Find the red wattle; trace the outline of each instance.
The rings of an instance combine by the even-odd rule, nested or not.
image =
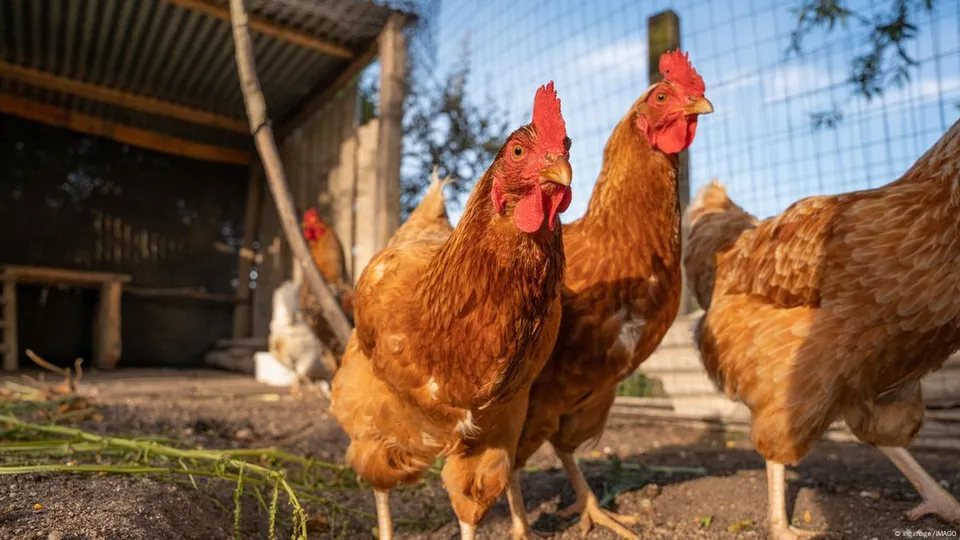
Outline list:
[[[522,198],[515,208],[514,213],[515,223],[518,229],[527,234],[531,234],[539,230],[543,223],[544,217],[544,195],[539,184],[535,184],[533,188]]]
[[[663,152],[667,154],[675,154],[680,152],[687,146],[688,132],[688,122],[682,119],[678,119],[665,128],[655,133],[654,138],[654,146],[658,148]]]
[[[572,198],[572,191],[568,186],[555,190],[550,201],[550,208],[548,226],[551,231],[553,231],[555,227],[557,215],[565,211],[571,202]]]

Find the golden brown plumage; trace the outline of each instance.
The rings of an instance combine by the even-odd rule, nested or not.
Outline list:
[[[516,470],[546,441],[551,441],[577,493],[577,502],[563,514],[581,513],[581,526],[588,530],[594,521],[626,537],[636,537],[620,523],[632,520],[602,510],[571,455],[581,444],[602,434],[619,383],[633,372],[658,346],[677,314],[681,289],[680,213],[677,186],[677,153],[692,141],[698,115],[712,112],[712,106],[703,96],[702,80],[691,85],[672,77],[647,89],[615,128],[605,148],[603,166],[584,217],[564,227],[564,246],[568,259],[564,291],[561,330],[551,358],[532,387],[524,429],[517,450]],[[530,538],[518,482],[515,478],[510,493],[515,538]]]
[[[341,243],[335,232],[323,221],[316,209],[311,209],[304,213],[302,227],[303,233],[315,264],[334,295],[347,318],[353,320],[353,291],[352,282],[347,272],[344,251]],[[324,317],[317,299],[306,285],[300,287],[299,307],[307,324],[323,343],[329,343],[333,336]]]
[[[451,179],[440,180],[437,169],[434,168],[428,190],[416,208],[404,223],[395,233],[388,245],[392,246],[397,243],[404,242],[432,235],[439,237],[446,238],[453,230],[448,217],[443,190],[451,181]]]
[[[771,463],[771,474],[782,474],[782,465],[802,460],[833,420],[843,418],[862,441],[882,447],[906,447],[921,428],[924,410],[919,384],[921,377],[940,367],[952,352],[960,348],[960,125],[958,121],[903,177],[884,187],[834,196],[816,196],[799,201],[778,216],[757,223],[729,200],[720,185],[708,185],[691,208],[690,251],[684,265],[707,311],[695,336],[707,371],[727,394],[744,402],[752,412],[752,437],[758,451]],[[882,448],[917,486],[931,506],[923,508],[960,522],[960,507],[900,449]],[[774,534],[790,538],[785,515],[770,514]],[[780,514],[782,502],[771,499],[771,511]]]
[[[399,483],[415,481],[437,456],[446,456],[442,477],[465,539],[473,536],[473,530],[506,487],[530,385],[542,367],[558,331],[564,258],[561,231],[555,210],[562,211],[569,200],[569,143],[561,122],[544,120],[544,94],[553,88],[540,90],[534,109],[534,123],[513,133],[487,173],[478,182],[455,229],[443,234],[441,184],[434,184],[434,197],[423,202],[392,243],[369,262],[358,283],[356,301],[356,330],[333,385],[332,412],[351,439],[347,459],[361,477],[377,489],[381,538],[391,538],[386,492]],[[546,101],[559,117],[559,101]],[[523,232],[538,217],[536,230]]]

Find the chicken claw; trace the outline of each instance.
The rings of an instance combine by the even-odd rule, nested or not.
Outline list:
[[[606,528],[629,540],[640,540],[637,535],[625,527],[625,524],[634,524],[640,522],[640,517],[621,515],[608,511],[600,507],[598,499],[589,486],[573,455],[569,453],[557,451],[558,456],[563,464],[565,470],[576,492],[576,502],[556,514],[562,518],[571,517],[579,512],[580,518],[579,525],[583,534],[587,534],[595,524]]]
[[[637,535],[625,527],[625,524],[631,524],[639,522],[639,518],[632,516],[627,516],[618,514],[605,510],[600,507],[595,495],[591,494],[587,497],[584,509],[580,513],[580,517],[579,526],[583,535],[586,535],[592,528],[594,524],[604,527],[629,540],[640,540]]]
[[[519,472],[514,471],[511,475],[510,483],[507,494],[508,502],[511,512],[512,523],[511,534],[513,540],[545,540],[545,537],[533,532],[530,528],[524,505],[522,493],[519,480]]]
[[[913,521],[917,520],[928,514],[935,514],[950,523],[960,526],[960,504],[930,476],[912,456],[906,448],[877,446],[879,450],[890,459],[915,487],[923,499],[922,503],[906,513],[906,519]]]
[[[917,506],[906,513],[906,518],[911,521],[915,521],[920,519],[927,515],[932,514],[938,516],[948,522],[956,525],[960,524],[960,504],[955,500],[945,491],[941,492],[935,492],[933,495],[926,498]]]
[[[778,525],[771,525],[770,530],[770,537],[774,540],[801,540],[805,538],[814,538],[821,535],[826,535],[825,531],[802,530],[792,526]]]

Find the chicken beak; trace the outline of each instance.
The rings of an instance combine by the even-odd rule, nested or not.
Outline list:
[[[683,108],[686,115],[692,115],[709,114],[715,112],[712,103],[707,98],[700,96]]]
[[[555,160],[548,166],[540,171],[540,176],[542,181],[552,182],[567,187],[571,186],[572,176],[572,169],[566,157],[560,157]]]

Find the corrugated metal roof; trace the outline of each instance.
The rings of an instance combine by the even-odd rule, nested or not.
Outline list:
[[[232,33],[229,22],[159,0],[0,0],[0,60],[81,81],[242,119],[246,119],[235,63]],[[391,14],[390,8],[363,0],[247,0],[248,12],[350,49],[358,56],[372,44]],[[321,83],[334,79],[351,61],[283,40],[254,32],[253,39],[257,66],[271,118],[277,122]],[[113,122],[141,127],[190,140],[234,147],[250,147],[250,136],[137,112],[0,78],[0,92],[62,107]],[[228,0],[205,0],[211,4],[228,7]]]

